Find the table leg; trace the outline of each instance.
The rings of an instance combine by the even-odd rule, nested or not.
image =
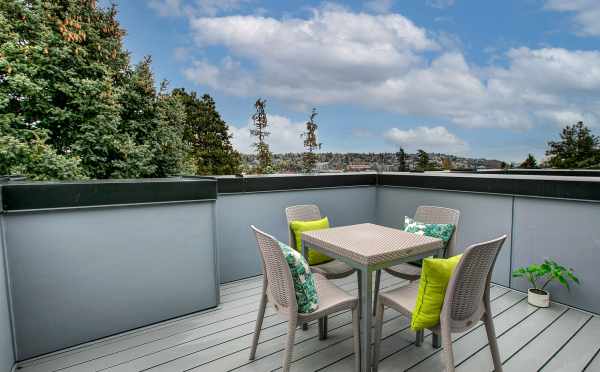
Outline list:
[[[367,268],[360,269],[361,277],[360,283],[361,285],[361,294],[360,303],[361,309],[360,330],[360,336],[361,354],[360,358],[361,362],[361,371],[366,372],[371,371],[371,335],[372,331],[371,328],[372,318],[371,314],[372,308],[372,271]]]

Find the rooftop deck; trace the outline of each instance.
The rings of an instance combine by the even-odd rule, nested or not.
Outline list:
[[[261,276],[221,285],[221,305],[215,309],[165,322],[101,340],[79,347],[20,363],[17,367],[21,372],[80,371],[272,371],[279,370],[287,325],[268,307],[255,362],[248,361],[249,349],[256,316],[261,286]],[[501,286],[494,286],[491,291],[494,320],[505,371],[600,371],[600,317],[554,303],[549,309],[539,309],[528,305],[524,294]],[[329,321],[329,338],[319,341],[315,325],[297,334],[292,371],[351,371],[353,367],[351,316],[347,311],[331,317]],[[414,347],[414,337],[406,318],[392,311],[386,311],[380,367],[379,371],[442,371],[440,349],[432,349],[429,334],[423,347]],[[491,371],[492,364],[483,327],[479,326],[463,334],[454,335],[454,350],[458,371]],[[356,277],[352,277],[335,281],[339,286],[352,293],[356,293]],[[381,287],[388,289],[403,285],[403,281],[384,274]]]

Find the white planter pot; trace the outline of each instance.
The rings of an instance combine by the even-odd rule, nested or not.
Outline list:
[[[528,291],[528,303],[532,305],[537,307],[546,308],[550,306],[550,294],[543,290],[529,288]]]

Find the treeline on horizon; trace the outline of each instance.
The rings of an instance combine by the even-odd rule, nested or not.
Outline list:
[[[116,7],[98,8],[94,0],[2,0],[0,4],[0,175],[22,175],[35,180],[58,179],[88,179],[162,177],[184,174],[213,175],[247,173],[272,173],[282,170],[277,164],[273,164],[268,142],[268,121],[264,100],[257,100],[251,133],[256,139],[255,146],[258,164],[253,166],[242,162],[242,155],[233,148],[228,126],[217,111],[215,101],[207,94],[202,95],[180,88],[170,89],[166,80],[157,85],[153,75],[150,56],[134,65],[123,45],[124,30],[116,19]],[[560,142],[549,142],[547,166],[558,168],[600,168],[600,142],[583,123],[579,122],[562,130]],[[312,171],[322,155],[315,153],[321,146],[316,137],[317,123],[313,120],[317,114],[314,108],[301,139],[306,150],[294,169],[304,172]],[[419,150],[417,154],[419,168],[432,169],[426,152]],[[531,154],[523,163],[521,167],[539,167]],[[395,155],[399,164],[405,164],[407,155],[401,148]]]

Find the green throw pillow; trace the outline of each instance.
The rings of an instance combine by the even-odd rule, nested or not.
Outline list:
[[[295,239],[296,243],[296,247],[297,251],[301,252],[302,243],[301,239],[301,235],[303,232],[317,230],[325,229],[329,228],[329,222],[327,216],[319,220],[309,221],[293,221],[290,223],[290,227],[294,234]],[[332,260],[331,258],[315,250],[309,249],[308,254],[308,261],[309,265],[316,265],[328,262]]]
[[[452,224],[428,224],[417,221],[409,217],[405,216],[404,231],[417,234],[441,239],[444,243],[444,247],[448,243],[451,238],[454,231],[455,226]],[[422,266],[422,260],[418,260],[410,263],[418,266]]]
[[[404,231],[417,234],[442,239],[446,245],[451,238],[454,231],[455,226],[452,224],[430,224],[419,222],[409,217],[405,216],[405,220]]]
[[[447,286],[453,271],[455,267],[459,262],[462,255],[458,255],[447,259],[431,258],[424,258],[417,299],[413,312],[411,322],[411,328],[416,331],[436,326],[440,320],[440,314],[443,304]]]
[[[319,300],[316,287],[316,282],[308,264],[302,255],[284,243],[278,242],[281,249],[290,269],[293,281],[298,308],[298,313],[310,313],[315,311],[318,307]]]

